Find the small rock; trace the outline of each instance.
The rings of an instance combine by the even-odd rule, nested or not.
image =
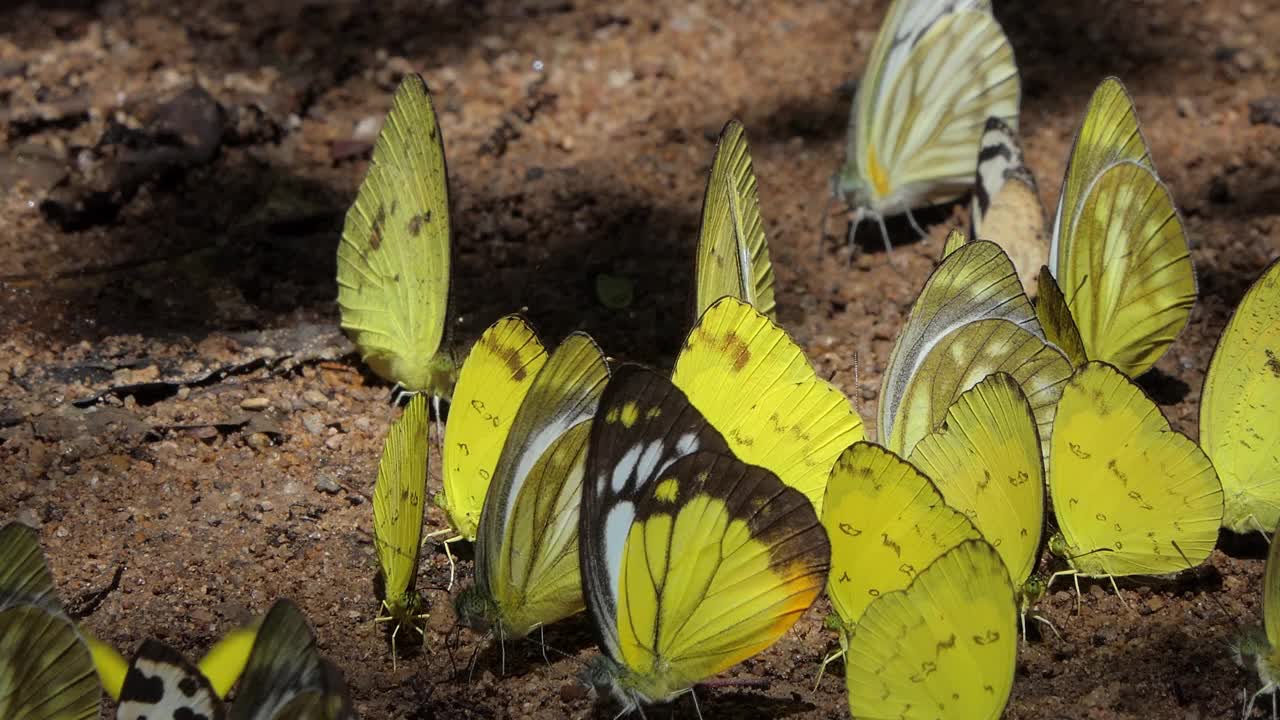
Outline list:
[[[29,507],[21,509],[16,515],[15,520],[35,529],[40,529],[43,524],[39,515],[34,509]]]
[[[1149,612],[1154,613],[1159,611],[1165,606],[1165,602],[1163,598],[1159,596],[1152,596],[1146,601],[1145,606]]]
[[[328,474],[321,474],[318,479],[315,485],[315,489],[321,492],[332,495],[342,491],[342,487],[337,483]]]
[[[1187,118],[1193,118],[1197,116],[1196,108],[1192,100],[1187,97],[1180,97],[1175,100],[1175,107],[1180,117]]]
[[[247,441],[250,446],[256,449],[263,449],[269,447],[272,443],[271,439],[266,433],[258,432],[254,432],[249,435]]]
[[[271,512],[275,506],[270,501],[264,500],[258,503],[257,508],[259,512]]]
[[[383,122],[383,116],[370,115],[365,117],[358,122],[353,130],[351,139],[358,142],[374,142],[380,132]]]
[[[624,87],[633,81],[635,76],[633,71],[629,68],[622,69],[611,71],[608,76],[608,83],[610,87],[615,89]]]
[[[1249,122],[1254,125],[1267,124],[1280,127],[1280,96],[1267,96],[1250,102],[1249,107]]]
[[[313,389],[309,389],[303,393],[302,397],[310,405],[318,407],[328,403],[328,398],[322,393]]]
[[[244,410],[253,411],[259,411],[267,409],[270,405],[270,401],[264,397],[255,397],[243,399],[240,403],[240,408]]]
[[[55,537],[60,538],[65,538],[70,535],[70,531],[65,525],[61,525],[56,529],[54,533]]]
[[[320,415],[316,413],[306,413],[302,418],[305,429],[312,434],[319,435],[323,433],[326,427]]]
[[[301,485],[297,482],[293,480],[289,480],[281,487],[281,492],[286,495],[298,495],[301,491]]]
[[[363,416],[359,416],[353,420],[353,426],[358,430],[365,433],[373,432],[374,426],[371,420],[367,417]]]
[[[344,444],[346,435],[336,434],[326,439],[325,444],[326,448],[333,450],[337,450]]]

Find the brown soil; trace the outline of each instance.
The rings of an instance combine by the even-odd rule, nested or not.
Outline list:
[[[364,172],[367,142],[356,125],[385,113],[398,76],[411,68],[428,78],[445,130],[455,210],[459,336],[465,343],[501,314],[525,308],[550,343],[582,327],[616,357],[668,365],[689,322],[688,290],[700,202],[716,134],[730,116],[747,125],[778,282],[781,321],[873,421],[878,381],[893,340],[951,225],[967,222],[962,204],[928,213],[929,238],[913,242],[905,222],[894,223],[893,264],[869,233],[864,253],[817,247],[828,178],[842,158],[851,78],[857,78],[887,2],[747,3],[420,2],[68,1],[4,4],[0,17],[0,381],[0,521],[17,517],[38,525],[63,595],[85,610],[87,628],[127,652],[152,634],[197,655],[242,618],[287,595],[308,611],[326,652],[344,668],[363,718],[590,717],[594,710],[573,679],[593,650],[585,618],[546,631],[551,664],[528,642],[482,653],[469,633],[457,634],[443,590],[428,590],[435,604],[425,650],[402,658],[393,672],[386,639],[376,627],[370,496],[382,436],[393,414],[387,386],[366,373],[335,331],[335,248],[341,216]],[[1187,330],[1144,382],[1178,429],[1195,435],[1198,391],[1215,339],[1249,283],[1280,250],[1280,132],[1257,101],[1280,92],[1280,4],[1273,0],[1136,3],[1001,3],[998,8],[1024,73],[1024,140],[1046,204],[1055,200],[1069,142],[1092,87],[1106,74],[1120,75],[1134,95],[1157,163],[1186,217],[1202,294]],[[1123,602],[1106,586],[1086,585],[1082,611],[1061,587],[1040,608],[1063,635],[1036,634],[1022,648],[1008,718],[1221,718],[1239,715],[1241,691],[1257,682],[1233,664],[1227,643],[1259,614],[1262,543],[1250,539],[1177,580],[1125,582]],[[839,670],[813,688],[819,661],[833,647],[820,604],[779,645],[730,673],[768,684],[700,690],[702,716],[820,718],[848,713]],[[93,193],[128,147],[102,138],[157,138],[149,118],[194,80],[222,105],[232,132],[201,138],[200,113],[177,113],[196,149],[147,167],[131,199]],[[594,293],[601,272],[631,279],[636,300],[622,312],[605,308]],[[426,552],[420,586],[443,589],[449,573],[443,552]],[[688,699],[669,712],[694,717]],[[445,525],[432,508],[430,530]]]

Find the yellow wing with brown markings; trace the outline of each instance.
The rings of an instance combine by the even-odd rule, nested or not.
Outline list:
[[[342,327],[352,338],[366,363],[378,375],[406,389],[448,399],[456,377],[456,363],[448,344],[451,265],[451,234],[447,172],[441,131],[423,78],[413,73],[404,76],[377,140],[366,177],[347,216],[338,250],[338,298]]]
[[[1206,559],[1215,546],[1223,514],[1223,490],[1209,458],[1192,440],[1172,429],[1153,401],[1117,369],[1104,363],[1091,362],[1079,368],[1063,390],[1054,427],[1048,467],[1050,493],[1062,540],[1050,544],[1053,550],[1061,547],[1073,569],[1086,576],[1156,575],[1177,572]]]
[[[461,538],[474,542],[485,496],[517,411],[548,356],[532,327],[520,317],[512,315],[501,318],[487,329],[472,348],[461,368],[445,430],[443,471],[443,493],[436,497],[436,503],[446,511],[451,525]]]

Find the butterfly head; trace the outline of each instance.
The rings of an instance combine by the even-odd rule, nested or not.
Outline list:
[[[455,610],[460,624],[480,632],[486,632],[490,630],[499,616],[499,609],[491,596],[476,585],[472,585],[463,589],[455,600]]]
[[[1026,613],[1042,599],[1047,591],[1047,585],[1044,579],[1036,576],[1031,576],[1017,589],[1017,599],[1020,611]]]
[[[590,660],[585,669],[578,677],[580,682],[596,693],[597,698],[608,695],[613,697],[622,707],[617,717],[627,715],[636,710],[648,700],[629,687],[625,679],[629,673],[624,667],[606,655],[597,655]]]

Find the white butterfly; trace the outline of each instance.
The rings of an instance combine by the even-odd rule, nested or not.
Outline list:
[[[988,117],[998,117],[1016,131],[1020,94],[1020,83],[1012,49],[999,23],[993,17],[989,0],[895,0],[882,24],[853,103],[849,125],[845,163],[832,180],[833,195],[842,198],[854,215],[848,237],[851,242],[862,218],[877,220],[887,249],[891,249],[883,218],[905,212],[917,232],[924,235],[909,210],[954,200],[971,188],[976,168],[975,152]]]

